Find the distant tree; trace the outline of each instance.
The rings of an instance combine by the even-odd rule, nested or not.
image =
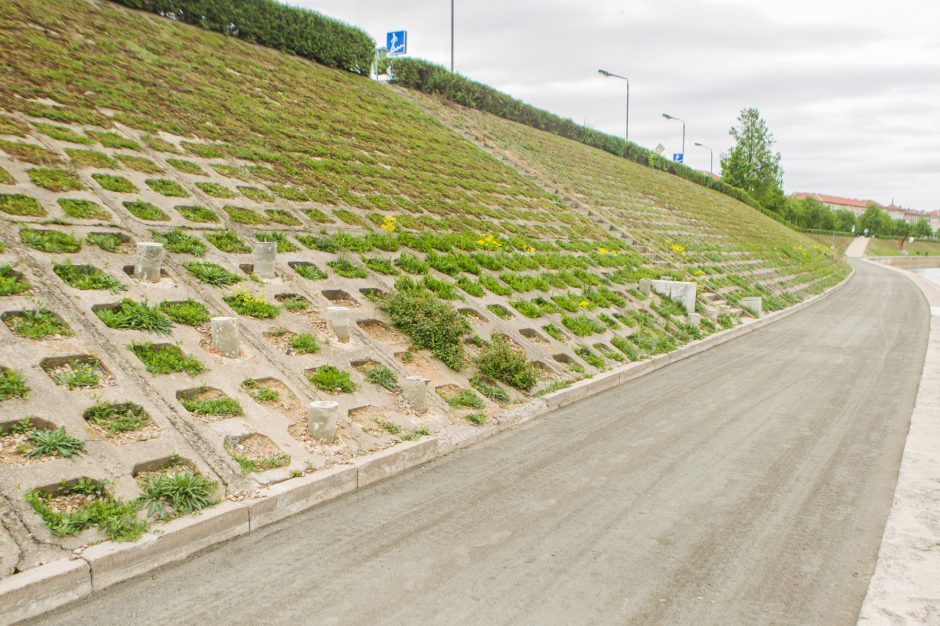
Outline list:
[[[735,140],[735,145],[730,151],[721,155],[722,180],[747,191],[764,206],[769,209],[780,211],[784,209],[784,199],[782,189],[783,171],[780,164],[781,154],[773,151],[775,140],[756,108],[744,108],[738,116],[738,124],[730,129],[729,133]]]
[[[856,216],[851,210],[839,210],[833,211],[834,223],[835,223],[834,230],[845,232],[850,232],[856,223]]]
[[[933,233],[929,221],[925,218],[922,217],[917,220],[913,226],[912,234],[916,237],[923,238],[931,237]]]
[[[864,213],[858,219],[858,230],[863,232],[867,229],[869,235],[894,235],[894,226],[893,221],[885,210],[874,204],[869,204]]]

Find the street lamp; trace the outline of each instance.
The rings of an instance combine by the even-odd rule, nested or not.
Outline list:
[[[453,74],[454,70],[454,0],[451,0],[451,25],[451,57],[450,70]]]
[[[707,149],[710,153],[710,173],[713,174],[713,152],[712,148],[703,144],[699,142],[695,142],[694,145],[700,147]]]
[[[682,151],[681,153],[684,162],[685,146],[685,121],[675,117],[666,113],[663,113],[662,116],[669,120],[681,121],[683,129],[682,134]]]
[[[597,69],[598,73],[606,78],[607,77],[619,78],[626,82],[626,112],[625,135],[625,139],[629,142],[629,103],[630,87],[629,78],[615,74],[602,69]]]

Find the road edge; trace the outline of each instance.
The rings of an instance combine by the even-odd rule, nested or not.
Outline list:
[[[72,555],[0,579],[0,624],[8,624],[33,618],[84,599],[101,590],[177,562],[285,518],[305,511],[315,506],[518,427],[561,408],[705,351],[784,319],[817,303],[844,288],[855,275],[854,267],[844,280],[827,290],[790,307],[692,342],[672,352],[639,362],[630,363],[579,381],[566,388],[532,400],[504,414],[499,422],[469,432],[443,433],[403,443],[356,461],[278,483],[241,502],[226,502],[195,515],[177,519],[131,543],[102,542]]]
[[[918,390],[900,465],[892,506],[887,520],[874,570],[857,620],[858,624],[887,624],[936,623],[940,616],[940,491],[937,487],[940,483],[940,432],[940,287],[911,271],[865,259],[865,261],[904,275],[920,289],[931,309],[928,344]]]

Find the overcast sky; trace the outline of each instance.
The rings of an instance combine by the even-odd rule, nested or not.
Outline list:
[[[743,107],[757,106],[773,133],[783,157],[786,192],[809,191],[869,199],[920,209],[940,209],[940,5],[933,0],[857,1],[787,0],[781,2],[660,0],[537,0],[456,0],[455,66],[458,72],[543,108],[615,135],[624,133],[625,83],[597,75],[598,67],[631,78],[630,139],[650,148],[663,143],[667,156],[681,149],[681,124],[661,118],[664,111],[687,121],[686,163],[707,171],[710,152],[692,145],[697,141],[713,147],[717,173],[720,153],[731,147],[728,130]],[[383,46],[387,30],[408,30],[409,55],[450,65],[450,3],[446,0],[293,0],[289,3],[304,6],[362,27]]]

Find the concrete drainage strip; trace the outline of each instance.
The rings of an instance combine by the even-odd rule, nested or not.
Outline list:
[[[506,413],[499,424],[484,427],[472,433],[444,433],[401,444],[350,463],[282,482],[261,490],[256,496],[239,502],[227,501],[193,516],[176,519],[132,543],[101,542],[69,558],[61,559],[0,579],[0,624],[8,624],[40,615],[126,580],[179,561],[208,548],[306,510],[314,506],[476,443],[575,402],[602,392],[781,320],[831,295],[845,286],[854,274],[854,270],[843,282],[827,291],[788,308],[693,342],[675,351],[646,361],[627,364],[529,402]]]
[[[927,350],[909,430],[902,457],[894,498],[883,536],[876,566],[858,620],[858,624],[940,624],[940,487],[940,352],[940,287],[919,275],[880,263],[881,266],[904,274],[922,291],[931,309],[930,329]]]

